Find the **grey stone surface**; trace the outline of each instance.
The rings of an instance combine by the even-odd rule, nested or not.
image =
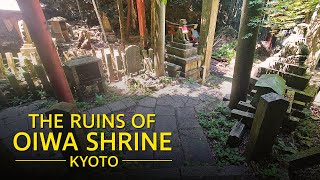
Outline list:
[[[185,160],[188,163],[203,164],[209,164],[213,163],[213,160],[210,148],[206,137],[203,132],[202,128],[193,128],[195,129],[183,130],[179,130],[181,141],[182,147],[184,152]]]
[[[178,131],[177,126],[177,121],[175,116],[173,115],[157,115],[156,118],[155,131],[158,132],[169,132]]]
[[[145,99],[140,100],[138,104],[141,106],[147,107],[151,107],[151,108],[155,107],[156,103],[156,99],[154,98],[148,97],[143,98]]]
[[[158,105],[158,107],[157,105],[155,109],[155,113],[158,117],[158,115],[175,115],[175,111],[174,107],[170,106],[171,105],[166,106],[162,106]]]
[[[125,105],[127,108],[131,107],[136,105],[135,101],[132,100],[132,98],[126,98],[122,100],[121,100]]]
[[[195,98],[189,98],[186,103],[186,106],[189,107],[194,107],[198,105],[199,103],[200,105],[200,101]]]
[[[158,163],[154,163],[155,168],[173,167],[182,167],[183,165],[184,159],[183,152],[181,148],[182,147],[172,147],[172,151],[156,151],[154,157],[155,159],[159,159],[172,160],[172,162]]]
[[[186,129],[195,128],[199,128],[201,127],[196,117],[196,113],[193,107],[186,107],[184,108],[177,108],[177,119],[178,129]]]
[[[138,46],[134,45],[129,45],[125,50],[126,64],[128,74],[129,73],[135,73],[140,72],[138,71],[142,69],[142,63],[141,65],[142,59],[140,52],[140,48]]]
[[[125,154],[126,159],[154,159],[153,156],[154,151],[152,149],[148,144],[147,142],[146,145],[146,150],[144,151],[142,150],[141,135],[142,132],[146,132],[152,141],[153,134],[151,130],[137,130],[130,132],[130,133],[133,139],[135,133],[139,133],[139,138],[138,151],[135,151],[134,148],[135,146],[134,141],[131,141],[130,144],[133,149],[133,151],[127,151]],[[148,162],[145,164],[143,165],[149,166],[147,167],[153,166],[153,162]]]
[[[15,134],[22,131],[27,131],[28,129],[28,123],[26,119],[27,118],[23,118],[19,119],[19,117],[17,117],[17,121],[13,122],[15,123],[11,123],[1,126],[0,127],[0,139],[3,139]]]
[[[111,111],[109,107],[108,106],[110,105],[105,105],[103,106],[98,107],[88,110],[87,112],[90,114],[107,114],[111,113]]]
[[[161,106],[172,105],[173,104],[173,100],[171,96],[167,95],[160,97],[157,99],[157,105],[163,105]]]
[[[125,109],[126,109],[126,105],[121,101],[118,101],[108,104],[109,109],[113,112],[119,111]]]

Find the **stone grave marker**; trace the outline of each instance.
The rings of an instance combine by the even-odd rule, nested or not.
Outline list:
[[[129,45],[125,50],[125,55],[127,71],[128,74],[134,74],[139,72],[142,68],[142,58],[140,53],[140,49],[139,46],[133,45]]]
[[[253,123],[250,132],[249,141],[246,147],[246,156],[247,160],[257,160],[261,159],[265,157],[271,153],[273,144],[282,124],[284,118],[289,105],[289,102],[281,95],[274,93],[267,93],[269,94],[262,95],[259,101]]]
[[[283,78],[276,74],[263,74],[258,80],[255,85],[255,88],[257,91],[254,95],[252,100],[251,103],[252,106],[257,107],[260,97],[265,94],[273,92],[278,94],[280,95],[284,95],[286,88],[286,82]]]

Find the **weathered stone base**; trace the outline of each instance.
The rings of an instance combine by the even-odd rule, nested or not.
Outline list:
[[[191,79],[196,80],[200,79],[200,70],[201,70],[199,67],[198,69],[194,69],[186,72],[181,72],[181,76],[187,78],[193,78]]]
[[[182,58],[174,55],[168,54],[167,57],[166,61],[179,65],[182,67],[182,71],[185,72],[192,70],[201,66],[201,56],[197,55],[192,57],[186,58]]]
[[[182,49],[175,47],[169,46],[168,44],[167,49],[168,54],[173,54],[180,57],[184,58],[188,58],[194,56],[198,55],[197,54],[197,49],[198,48],[194,47],[187,49]]]
[[[182,49],[188,49],[193,47],[193,44],[191,43],[181,43],[173,41],[169,43],[172,45],[170,46],[176,47]]]
[[[312,77],[308,75],[302,76],[301,76],[294,74],[270,68],[260,67],[259,69],[259,73],[260,75],[265,74],[278,74],[286,80],[286,85],[296,89],[303,90],[306,88],[311,78]]]
[[[275,62],[274,65],[272,65],[273,68],[278,70],[282,70],[289,73],[295,74],[301,76],[302,76],[306,73],[307,67],[303,66],[295,65],[296,64],[291,64],[280,62]]]

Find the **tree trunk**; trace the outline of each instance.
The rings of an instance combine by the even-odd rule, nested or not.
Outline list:
[[[82,12],[81,13],[81,8],[79,2],[79,0],[76,0],[77,5],[78,9],[81,19],[82,22],[84,22],[84,18]]]
[[[253,63],[254,55],[259,27],[259,24],[255,23],[255,25],[249,25],[252,21],[258,18],[261,18],[261,8],[263,5],[263,3],[250,4],[250,2],[255,0],[244,0],[243,2],[240,26],[240,30],[238,36],[238,41],[236,57],[233,78],[232,83],[232,87],[229,108],[234,109],[239,101],[246,101],[250,79],[250,75]]]
[[[211,58],[214,39],[215,34],[216,24],[219,6],[219,0],[203,0],[202,5],[201,25],[200,34],[200,38],[198,50],[199,54],[203,56],[202,65],[204,65],[203,71],[202,82],[204,83],[205,80],[210,69]]]
[[[126,32],[126,38],[129,39],[130,33],[129,32],[130,28],[131,14],[131,0],[127,0],[127,17]]]
[[[154,40],[155,46],[154,52],[155,50],[155,68],[156,76],[159,77],[164,76],[165,72],[164,68],[165,52],[165,18],[166,6],[163,1],[159,0],[154,0],[155,2],[155,9],[156,13],[155,14],[155,18],[153,23],[155,23],[154,32],[155,30],[155,36]]]
[[[93,4],[96,15],[98,19],[99,23],[100,24],[103,36],[104,42],[107,42],[107,38],[106,33],[104,29],[103,24],[101,19],[100,14],[97,7],[96,0],[92,0],[92,4]]]
[[[157,1],[153,0],[151,2],[151,28],[150,32],[152,33],[150,33],[151,39],[151,46],[154,50],[155,48],[155,32],[156,16],[156,2]]]
[[[124,45],[125,41],[125,23],[124,18],[123,5],[122,0],[117,0],[118,11],[119,15],[120,30],[121,38],[121,44]]]

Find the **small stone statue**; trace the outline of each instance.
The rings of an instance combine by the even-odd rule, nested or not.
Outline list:
[[[186,43],[190,41],[188,35],[188,30],[186,25],[187,23],[186,19],[180,19],[179,25],[179,29],[177,31],[175,36],[175,40],[180,41],[182,41]]]

